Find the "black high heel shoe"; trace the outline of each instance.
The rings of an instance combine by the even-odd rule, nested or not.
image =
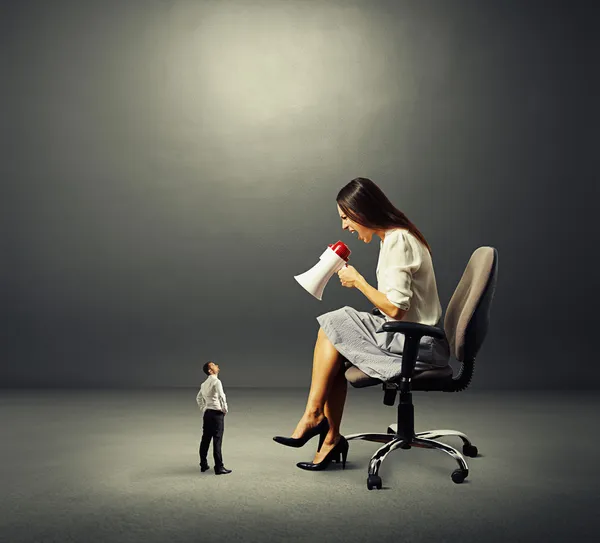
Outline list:
[[[317,451],[321,451],[320,450],[325,438],[329,431],[329,423],[327,417],[324,417],[316,426],[305,432],[303,436],[299,438],[294,438],[279,436],[273,437],[273,440],[283,445],[297,448],[301,447],[314,436],[319,435],[319,442]]]
[[[297,467],[305,470],[314,471],[326,470],[327,468],[332,461],[338,463],[342,462],[342,469],[345,469],[346,460],[349,448],[349,442],[341,435],[338,442],[329,452],[322,461],[318,463],[308,462],[301,462],[297,463]]]

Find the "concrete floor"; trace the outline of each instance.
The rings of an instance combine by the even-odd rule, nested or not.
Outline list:
[[[381,469],[384,489],[368,491],[365,484],[369,457],[380,445],[362,441],[352,441],[346,471],[338,467],[314,474],[296,469],[295,462],[312,459],[317,440],[298,450],[273,443],[272,435],[290,435],[303,410],[306,390],[226,389],[229,405],[224,442],[225,465],[234,472],[224,477],[198,471],[197,447],[202,425],[195,403],[196,389],[118,390],[0,390],[1,453],[0,542],[67,542],[300,541],[461,541],[595,541],[600,527],[598,515],[600,472],[597,454],[600,439],[590,431],[596,426],[600,403],[597,392],[484,392],[471,389],[459,394],[415,393],[416,430],[451,428],[465,432],[479,448],[480,457],[468,460],[471,475],[461,486],[449,479],[456,462],[442,452],[419,449],[392,452]],[[383,431],[395,419],[396,409],[383,405],[380,387],[360,390],[350,389],[342,431],[346,434],[364,431]]]

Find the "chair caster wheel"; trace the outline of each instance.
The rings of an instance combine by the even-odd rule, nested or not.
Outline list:
[[[463,470],[459,469],[457,469],[452,473],[451,477],[454,483],[459,484],[463,482],[467,475]]]
[[[465,456],[472,457],[477,457],[478,453],[478,451],[477,447],[473,445],[469,445],[465,444],[463,447],[463,453]]]
[[[367,487],[370,491],[374,488],[381,489],[382,487],[382,478],[377,475],[369,475],[367,481]]]

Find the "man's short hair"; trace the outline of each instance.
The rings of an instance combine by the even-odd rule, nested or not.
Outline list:
[[[209,361],[203,365],[203,370],[206,375],[210,375],[210,364],[213,363]]]

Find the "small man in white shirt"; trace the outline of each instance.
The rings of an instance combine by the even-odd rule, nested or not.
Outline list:
[[[226,469],[223,464],[221,447],[224,430],[224,418],[228,410],[224,391],[218,376],[220,370],[218,365],[212,361],[204,364],[203,371],[208,377],[201,386],[196,398],[197,404],[203,412],[203,432],[199,449],[201,473],[210,469],[207,460],[208,451],[211,440],[213,440],[213,456],[215,464],[214,469],[216,475],[231,473],[231,470]]]

